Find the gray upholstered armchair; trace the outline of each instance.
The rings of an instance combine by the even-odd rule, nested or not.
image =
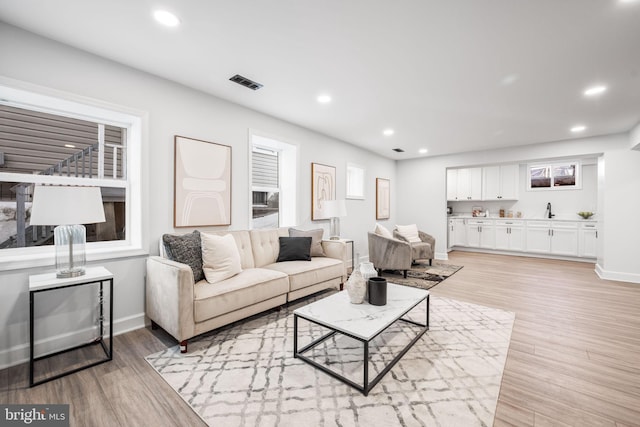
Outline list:
[[[421,242],[417,242],[411,243],[396,230],[394,230],[393,234],[396,239],[404,241],[410,244],[412,249],[412,253],[411,258],[413,263],[419,260],[429,260],[429,265],[432,265],[432,261],[434,256],[435,242],[435,238],[427,233],[418,230],[418,232]]]
[[[394,238],[388,238],[372,232],[368,232],[369,260],[373,263],[380,275],[383,270],[396,270],[403,271],[405,279],[407,272],[415,261],[422,259],[428,259],[431,266],[433,257],[435,244],[435,239],[431,236],[423,232],[419,232],[421,242],[410,243],[396,231],[394,229]]]

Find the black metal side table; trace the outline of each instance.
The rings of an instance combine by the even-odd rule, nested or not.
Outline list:
[[[91,267],[86,269],[86,273],[81,276],[70,278],[57,278],[55,273],[49,273],[29,276],[30,326],[30,342],[29,381],[30,387],[44,383],[108,361],[112,360],[113,352],[113,274],[103,267]],[[85,343],[53,353],[37,357],[34,353],[35,305],[35,296],[40,293],[68,288],[89,285],[99,285],[99,315],[98,320],[99,336],[91,342]],[[35,362],[91,345],[101,345],[106,357],[88,364],[65,371],[38,381],[34,381],[34,366]],[[109,331],[108,344],[105,343],[104,283],[109,283]]]

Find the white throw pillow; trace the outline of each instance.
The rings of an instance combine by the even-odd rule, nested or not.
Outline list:
[[[421,242],[416,224],[406,225],[407,226],[400,225],[396,225],[399,234],[405,238],[405,239],[411,243],[416,243]]]
[[[374,233],[379,235],[383,237],[392,239],[393,235],[387,228],[382,225],[378,223],[376,223],[376,227],[375,228]]]
[[[234,276],[242,271],[240,255],[234,238],[230,233],[223,236],[201,233],[201,240],[203,269],[206,280],[210,283],[214,283],[219,282]]]

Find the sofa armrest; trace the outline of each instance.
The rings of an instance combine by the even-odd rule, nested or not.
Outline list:
[[[422,231],[419,231],[419,236],[422,241],[430,244],[433,251],[435,252],[435,238],[429,234],[426,233]]]
[[[332,258],[343,260],[347,259],[346,258],[346,242],[339,240],[322,240],[321,243],[326,256]]]
[[[337,259],[343,261],[344,269],[342,277],[343,282],[347,279],[347,267],[346,263],[347,259],[346,245],[345,241],[339,240],[322,240],[321,243],[326,256],[332,258]]]
[[[169,260],[158,256],[150,256],[146,263],[146,315],[180,342],[194,336],[194,279],[192,270],[188,265]]]
[[[375,268],[382,270],[388,269],[401,270],[410,270],[412,261],[412,249],[409,243],[396,239],[390,239],[368,231],[369,260],[373,263]]]

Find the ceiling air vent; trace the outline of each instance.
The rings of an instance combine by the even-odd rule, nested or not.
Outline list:
[[[254,81],[251,80],[238,74],[237,74],[229,79],[230,80],[248,88],[254,90],[260,89],[263,85]]]
[[[400,148],[393,148],[395,149],[391,149],[394,151],[400,153],[404,152],[406,151]]]

